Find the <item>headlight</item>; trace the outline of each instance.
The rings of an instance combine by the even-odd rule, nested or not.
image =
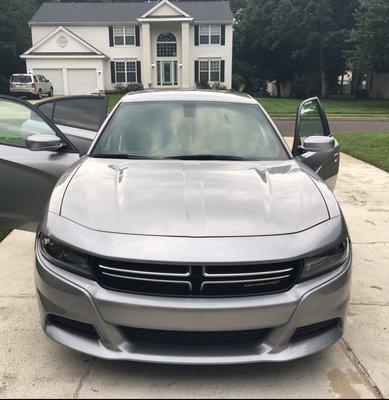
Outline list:
[[[90,261],[89,257],[81,254],[42,235],[39,238],[39,242],[40,248],[44,257],[49,261],[58,266],[71,272],[91,278],[93,277],[90,267]]]
[[[347,239],[331,249],[316,256],[310,257],[304,259],[304,265],[300,280],[306,280],[330,271],[338,267],[345,262],[349,255],[349,240]]]

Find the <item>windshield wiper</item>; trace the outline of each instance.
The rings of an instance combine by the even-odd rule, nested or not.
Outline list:
[[[177,160],[231,160],[246,161],[251,159],[249,159],[244,157],[236,156],[224,155],[202,154],[198,154],[196,155],[186,155],[167,157],[164,159]]]
[[[94,154],[91,156],[96,158],[113,159],[129,159],[150,160],[154,160],[158,158],[156,158],[143,156],[124,154]]]
[[[253,158],[247,158],[238,156],[222,155],[205,154],[189,155],[180,155],[168,157],[152,157],[142,156],[127,154],[94,154],[91,156],[96,158],[113,159],[123,159],[146,160],[203,160],[207,161],[216,160],[222,160],[226,161],[230,160],[235,161],[253,161],[257,159]]]

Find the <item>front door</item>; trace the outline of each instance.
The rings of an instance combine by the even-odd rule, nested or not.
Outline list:
[[[157,62],[157,80],[158,86],[175,86],[178,84],[178,80],[177,61],[167,60],[162,60]]]
[[[171,61],[162,61],[162,85],[169,86],[173,84],[172,70],[173,70]]]

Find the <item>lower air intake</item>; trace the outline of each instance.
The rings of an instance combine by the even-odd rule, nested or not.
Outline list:
[[[143,344],[152,345],[175,346],[229,346],[260,345],[269,333],[271,329],[266,329],[242,331],[205,332],[164,331],[160,330],[137,329],[133,328],[123,327],[122,330],[128,341]]]
[[[320,323],[314,324],[307,326],[301,327],[297,329],[292,337],[291,341],[296,342],[312,338],[319,335],[327,332],[337,327],[341,328],[341,319],[332,319],[334,320],[325,321]]]

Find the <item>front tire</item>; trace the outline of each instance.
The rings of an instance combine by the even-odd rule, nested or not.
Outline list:
[[[51,88],[48,94],[49,97],[53,97],[54,93],[53,88]]]
[[[41,89],[40,88],[37,95],[37,99],[40,100],[43,98],[43,94]]]

